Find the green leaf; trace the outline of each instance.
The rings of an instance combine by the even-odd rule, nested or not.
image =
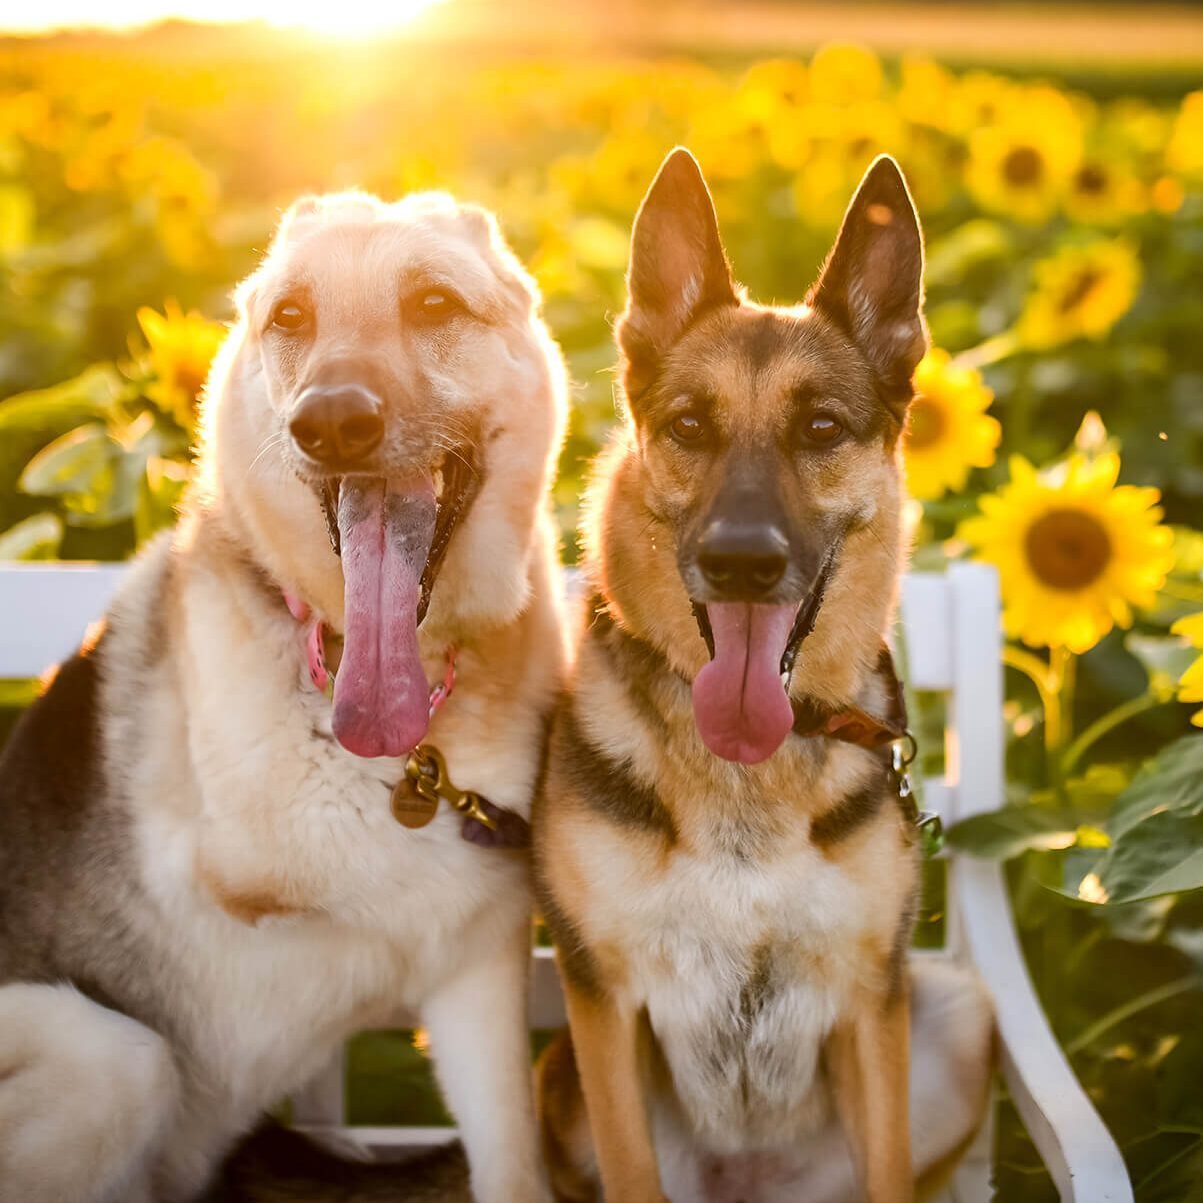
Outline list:
[[[50,388],[17,394],[0,403],[0,434],[15,431],[54,431],[94,418],[106,416],[118,402],[129,394],[128,384],[111,364],[95,364],[78,376]]]
[[[92,423],[75,429],[51,442],[29,461],[19,479],[19,487],[23,492],[36,496],[61,496],[85,493],[102,487],[106,473],[110,472],[114,459],[120,455],[120,447],[111,439],[103,425]]]
[[[126,450],[98,423],[92,423],[69,432],[42,449],[27,465],[19,481],[20,488],[31,495],[60,497],[68,524],[78,527],[101,528],[130,519],[134,514],[148,453],[139,446]]]
[[[139,484],[134,516],[136,540],[139,546],[160,531],[174,525],[177,514],[177,508],[182,500],[187,483],[185,476],[171,474],[164,470],[164,466],[152,459],[147,465],[147,469]]]
[[[52,560],[57,558],[63,535],[63,523],[55,513],[43,512],[31,516],[17,523],[0,535],[0,560]]]
[[[1079,886],[1078,897],[1120,904],[1203,888],[1203,735],[1188,735],[1172,743],[1149,762],[1118,798],[1113,812],[1105,826],[1113,844],[1091,868],[1092,883],[1084,894]]]
[[[1192,817],[1164,813],[1148,817],[1139,827],[1132,829],[1124,840],[1115,843],[1094,871],[1107,902],[1118,904],[1203,888],[1203,816]]]
[[[993,261],[1001,261],[1011,254],[1013,247],[1013,238],[1002,224],[983,218],[963,222],[951,233],[935,241],[927,251],[926,276],[929,286],[959,283],[968,271],[976,266]]]
[[[971,817],[955,825],[948,833],[948,842],[957,849],[983,858],[1008,860],[1030,850],[1050,850],[1071,847],[1076,841],[1080,817],[1069,810],[1051,810],[1042,806],[1027,805],[1012,807]]]
[[[117,455],[91,491],[68,495],[63,498],[68,524],[78,527],[98,529],[129,520],[135,516],[141,482],[145,467],[145,457],[135,451]]]
[[[1130,784],[1118,797],[1112,819],[1108,826],[1114,839],[1121,839],[1132,829],[1149,817],[1164,812],[1187,816],[1203,816],[1203,735],[1194,734],[1181,737],[1148,761]]]
[[[1198,655],[1197,650],[1190,648],[1185,639],[1174,636],[1156,636],[1131,633],[1124,638],[1124,646],[1145,668],[1152,688],[1165,690],[1172,696],[1174,685]]]

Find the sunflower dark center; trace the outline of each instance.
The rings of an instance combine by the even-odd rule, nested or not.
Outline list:
[[[1097,271],[1087,268],[1077,273],[1068,280],[1058,305],[1058,311],[1062,314],[1068,313],[1081,305],[1098,284],[1102,277]]]
[[[1092,196],[1097,196],[1106,190],[1108,179],[1107,174],[1101,166],[1094,164],[1087,164],[1080,168],[1076,174],[1074,182],[1076,190],[1080,193]]]
[[[1091,584],[1101,576],[1111,559],[1112,547],[1107,532],[1096,518],[1078,509],[1052,509],[1031,525],[1025,539],[1026,557],[1035,576],[1048,587],[1061,590],[1079,590]]]
[[[1035,185],[1043,178],[1044,162],[1039,152],[1033,147],[1021,145],[1010,150],[1003,160],[1002,169],[1004,177],[1010,184],[1021,187]]]
[[[937,442],[944,433],[946,426],[946,417],[942,408],[921,394],[914,399],[909,409],[907,428],[907,443],[912,448],[925,448]]]

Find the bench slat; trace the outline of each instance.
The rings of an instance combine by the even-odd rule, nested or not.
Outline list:
[[[54,563],[0,564],[0,679],[38,678],[50,666],[69,656],[81,641],[89,625],[103,615],[120,581],[129,569],[126,564]]]

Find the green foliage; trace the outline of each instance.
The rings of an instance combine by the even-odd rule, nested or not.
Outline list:
[[[1203,739],[1190,734],[1174,742],[1144,765],[1132,782],[1109,798],[1099,779],[1124,782],[1124,773],[1101,773],[1067,783],[1068,792],[1079,804],[1073,808],[1053,808],[1036,801],[967,819],[949,833],[950,842],[960,850],[987,858],[1012,859],[1028,851],[1075,850],[1080,853],[1101,849],[1102,853],[1090,861],[1080,855],[1066,858],[1067,894],[1087,902],[1114,906],[1203,888]],[[1095,824],[1084,823],[1085,798],[1096,808],[1108,802],[1108,813]]]
[[[1091,872],[1099,884],[1100,898],[1110,904],[1120,904],[1203,888],[1203,738],[1191,735],[1178,740],[1153,758],[1119,795],[1105,827],[1111,842]]]
[[[63,524],[56,514],[43,512],[31,516],[15,524],[0,535],[0,561],[17,560],[52,560],[57,558],[63,535]]]

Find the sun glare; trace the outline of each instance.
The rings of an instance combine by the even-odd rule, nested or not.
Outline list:
[[[275,24],[306,29],[317,33],[342,37],[361,37],[397,29],[414,21],[420,14],[446,0],[336,0],[319,0],[315,2],[293,4],[277,17],[273,16],[266,18]]]
[[[112,0],[102,7],[89,0],[50,0],[23,16],[6,13],[0,20],[0,31],[32,32],[75,27],[133,28],[167,20],[179,19],[208,23],[262,21],[276,27],[313,32],[320,35],[347,38],[363,38],[401,29],[446,0],[292,0],[286,3],[276,0]]]

